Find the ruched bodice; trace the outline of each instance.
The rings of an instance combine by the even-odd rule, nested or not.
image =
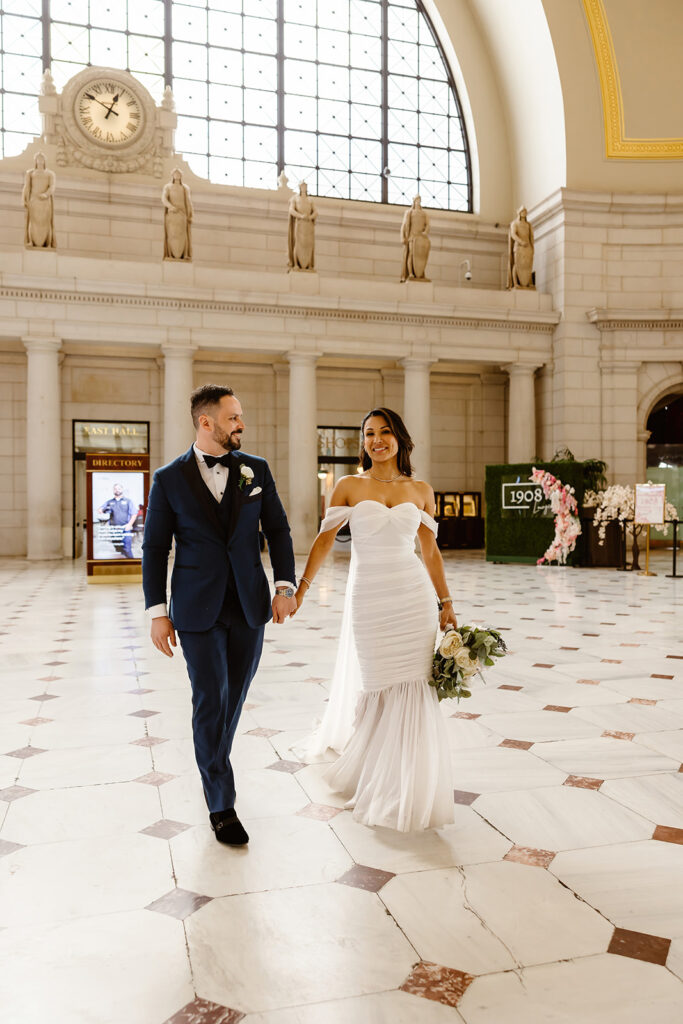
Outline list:
[[[452,789],[447,738],[435,691],[429,684],[437,626],[437,601],[429,576],[414,547],[421,524],[438,533],[434,519],[410,501],[390,507],[369,498],[351,506],[331,506],[321,526],[321,532],[351,523],[352,558],[340,652],[327,711],[315,738],[318,750],[331,745],[344,751],[326,775],[332,787],[350,795],[349,805],[358,821],[404,830],[434,827],[453,820]],[[343,686],[360,689],[351,737],[344,725]],[[360,681],[350,678],[359,671]],[[352,627],[346,636],[346,621]]]

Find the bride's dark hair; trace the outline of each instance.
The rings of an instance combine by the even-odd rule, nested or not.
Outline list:
[[[372,462],[364,447],[364,429],[368,419],[375,416],[384,418],[398,444],[397,466],[400,473],[410,477],[413,473],[410,456],[414,448],[414,444],[400,415],[391,409],[382,407],[373,409],[366,414],[362,420],[359,463],[363,470],[371,469]]]

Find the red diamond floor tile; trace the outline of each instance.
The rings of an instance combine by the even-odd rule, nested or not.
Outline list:
[[[467,805],[471,805],[481,794],[473,792],[463,791],[455,789],[454,792],[454,801],[456,804]]]
[[[652,838],[659,841],[683,845],[683,829],[674,827],[657,825],[654,831]]]
[[[376,893],[389,881],[395,876],[394,873],[358,864],[356,864],[337,880],[338,883]]]
[[[557,852],[520,846],[513,846],[502,859],[532,866],[547,868],[550,864],[556,855]]]
[[[433,963],[421,962],[415,965],[411,973],[401,986],[399,990],[456,1008],[474,978],[473,976],[455,969],[443,967]]]
[[[267,766],[268,769],[281,772],[293,774],[307,766],[302,762],[286,760],[282,759]]]
[[[10,752],[6,752],[6,756],[14,757],[20,759],[26,759],[47,752],[44,749],[35,747],[28,746]]]
[[[634,739],[635,733],[613,730],[606,730],[601,733],[601,737],[608,737],[626,741],[630,741]]]
[[[670,938],[664,938],[621,928],[615,928],[614,933],[610,942],[607,952],[664,966],[667,959],[671,942]]]
[[[146,828],[140,830],[141,833],[154,837],[168,840],[180,834],[190,828],[190,825],[168,819],[161,819]]]
[[[342,809],[328,805],[314,803],[310,803],[296,813],[298,816],[305,817],[315,820],[322,821],[329,821],[342,812]]]
[[[137,778],[133,781],[140,783],[157,786],[160,786],[176,778],[177,776],[170,774],[154,771],[151,772]]]
[[[193,1002],[189,1003],[166,1020],[163,1024],[237,1024],[244,1019],[244,1015],[241,1011],[221,1006],[210,1001],[197,997]]]
[[[16,852],[19,850],[24,848],[24,844],[19,844],[0,839],[0,858]]]
[[[147,910],[165,914],[180,920],[184,920],[210,901],[212,898],[179,888],[176,888],[146,906]]]
[[[526,741],[514,739],[509,739],[505,738],[498,746],[524,750],[528,750],[533,745],[533,741]]]
[[[605,780],[600,779],[569,775],[562,785],[593,790],[599,790]]]
[[[0,800],[10,802],[30,795],[38,791],[33,789],[16,785],[0,789]]]

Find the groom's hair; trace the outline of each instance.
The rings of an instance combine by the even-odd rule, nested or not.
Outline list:
[[[190,400],[190,407],[192,419],[195,429],[199,427],[199,417],[201,414],[208,413],[218,405],[222,397],[227,396],[232,396],[234,393],[233,389],[227,386],[211,384],[205,384],[198,387],[191,393]]]

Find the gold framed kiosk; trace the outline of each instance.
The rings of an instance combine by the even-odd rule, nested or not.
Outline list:
[[[89,583],[130,581],[137,582],[141,580],[142,539],[149,488],[149,454],[98,453],[86,455],[87,531],[87,579]]]

